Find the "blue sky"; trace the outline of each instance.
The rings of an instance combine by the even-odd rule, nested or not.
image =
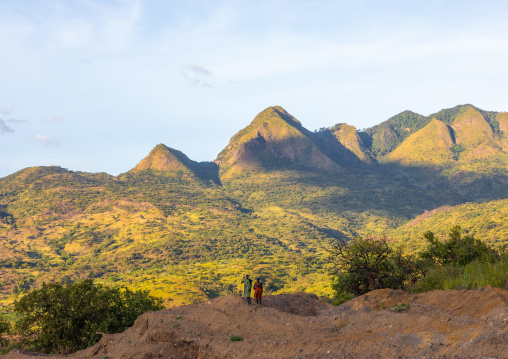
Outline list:
[[[507,91],[508,77],[508,1],[297,1],[272,1],[71,0],[0,0],[0,178],[31,165],[57,165],[77,171],[106,172],[115,175],[132,169],[158,142],[177,149],[197,161],[212,161],[233,136],[267,106],[280,105],[297,118],[310,130],[345,122],[361,129],[375,125],[404,110],[411,110],[424,115],[467,102],[488,111],[508,111]]]

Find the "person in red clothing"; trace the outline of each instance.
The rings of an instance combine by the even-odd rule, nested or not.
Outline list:
[[[254,297],[256,300],[256,304],[259,306],[257,307],[261,307],[261,303],[263,290],[263,285],[260,281],[260,278],[257,278],[255,283],[254,284]]]

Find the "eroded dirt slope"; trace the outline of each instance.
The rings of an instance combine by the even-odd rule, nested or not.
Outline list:
[[[74,354],[69,358],[146,358],[337,358],[508,358],[508,292],[497,288],[486,287],[478,290],[460,291],[434,291],[422,294],[414,294],[386,289],[374,291],[338,307],[334,307],[309,295],[288,295],[266,296],[263,308],[248,307],[242,298],[231,296],[221,297],[209,302],[147,313],[139,317],[134,325],[123,333],[105,336],[95,346]],[[13,351],[4,357],[10,359],[32,358],[31,353]],[[244,341],[230,341],[230,335],[242,336]]]

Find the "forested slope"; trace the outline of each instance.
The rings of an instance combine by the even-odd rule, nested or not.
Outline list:
[[[499,246],[508,242],[505,208],[508,197],[508,117],[503,113],[488,112],[465,104],[426,117],[407,111],[363,132],[342,123],[312,133],[281,107],[272,107],[260,113],[250,125],[238,132],[214,162],[194,162],[180,151],[160,144],[134,168],[116,177],[101,173],[81,173],[54,167],[28,168],[0,179],[0,290],[6,304],[10,296],[46,281],[64,281],[90,277],[102,282],[119,283],[150,290],[166,299],[168,306],[236,292],[239,277],[247,271],[265,278],[268,292],[306,290],[326,294],[329,290],[325,270],[326,248],[334,241],[361,235],[388,235],[392,242],[402,242],[414,249],[421,247],[425,230],[444,233],[456,223],[485,241]]]

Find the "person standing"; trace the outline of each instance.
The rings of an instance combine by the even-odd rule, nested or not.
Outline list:
[[[243,285],[244,283],[244,287],[243,296],[247,298],[247,303],[248,305],[252,305],[251,300],[251,293],[252,283],[252,279],[250,279],[248,274],[247,273],[243,279],[242,280]]]
[[[261,307],[261,303],[263,290],[263,285],[260,281],[260,278],[257,278],[255,283],[254,284],[254,298],[256,299],[256,303],[258,307]]]

